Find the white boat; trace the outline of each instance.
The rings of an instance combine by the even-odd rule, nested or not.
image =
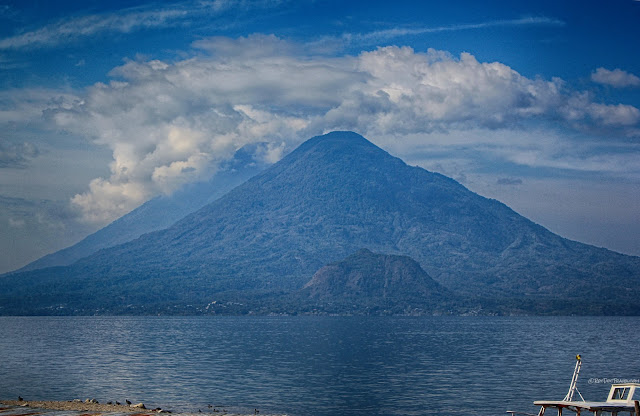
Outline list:
[[[576,356],[577,361],[569,391],[565,397],[561,400],[540,400],[534,401],[534,405],[540,406],[540,410],[537,416],[543,416],[548,409],[552,409],[556,410],[558,416],[562,416],[564,410],[569,411],[574,413],[578,416],[585,415],[589,412],[596,416],[610,414],[613,416],[621,416],[627,414],[633,416],[640,416],[640,384],[634,383],[612,384],[606,401],[601,402],[587,401],[583,398],[577,388],[577,381],[582,362],[580,354]],[[527,415],[529,414],[513,411],[507,411],[512,415]],[[577,393],[581,400],[574,400],[575,393]]]

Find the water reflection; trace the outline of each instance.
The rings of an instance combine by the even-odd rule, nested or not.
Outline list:
[[[582,353],[584,362],[579,389],[587,399],[605,399],[609,385],[587,384],[588,378],[639,378],[640,370],[638,355],[640,318],[597,317],[543,318],[436,317],[430,318],[293,317],[0,317],[0,388],[3,398],[66,399],[94,397],[101,401],[128,399],[177,410],[206,411],[208,405],[252,412],[254,408],[293,415],[415,415],[438,414],[494,415],[512,409],[534,412],[533,399],[557,399],[565,395],[573,369],[575,353]]]

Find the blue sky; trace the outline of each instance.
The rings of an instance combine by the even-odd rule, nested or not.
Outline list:
[[[335,129],[353,129],[406,162],[454,177],[476,193],[501,200],[525,216],[566,237],[640,256],[640,59],[638,53],[640,2],[632,0],[594,1],[511,1],[387,2],[206,0],[166,2],[38,1],[0,2],[0,272],[10,270],[77,241],[156,195],[170,193],[188,183],[207,179],[238,148],[249,143],[268,142],[268,152],[256,156],[273,163],[308,137]]]

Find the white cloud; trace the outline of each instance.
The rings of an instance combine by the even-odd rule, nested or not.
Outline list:
[[[99,14],[81,16],[70,19],[66,18],[38,29],[9,37],[0,40],[0,49],[14,49],[47,47],[69,42],[84,37],[91,36],[101,33],[128,33],[138,29],[164,26],[175,24],[176,20],[183,18],[188,14],[186,10],[167,9],[163,10],[143,11],[134,9],[123,13]]]
[[[522,166],[528,166],[536,168],[548,168],[570,170],[575,171],[596,173],[605,172],[609,174],[617,174],[627,179],[640,180],[640,161],[638,153],[623,153],[621,154],[613,152],[606,154],[584,155],[577,154],[575,149],[569,154],[558,149],[542,148],[504,150],[500,150],[505,159]]]
[[[577,127],[581,127],[586,122],[591,122],[593,126],[599,128],[607,126],[625,128],[637,125],[640,120],[640,111],[634,106],[622,104],[605,104],[595,103],[590,95],[586,93],[571,93],[557,109],[560,116]],[[633,128],[626,129],[629,136],[635,136]]]
[[[87,193],[76,195],[72,201],[90,222],[107,222],[132,209],[150,197],[159,193],[169,193],[186,183],[205,179],[214,173],[217,165],[231,156],[234,151],[246,144],[264,141],[278,143],[262,156],[270,161],[283,153],[282,144],[298,141],[298,132],[307,126],[310,114],[317,113],[316,107],[324,108],[340,103],[334,95],[338,88],[351,84],[357,75],[326,62],[309,62],[285,56],[258,56],[252,59],[227,57],[216,59],[194,58],[171,65],[160,61],[129,62],[111,72],[122,80],[107,84],[97,84],[88,90],[84,100],[72,108],[49,113],[58,126],[74,133],[86,136],[112,149],[111,177],[93,180]],[[305,88],[301,88],[309,79],[314,81]],[[304,116],[299,116],[300,106],[304,107]]]
[[[501,127],[528,117],[547,113],[554,104],[562,98],[559,81],[529,80],[505,65],[498,63],[480,63],[471,54],[463,53],[459,60],[439,51],[430,50],[425,54],[415,53],[411,48],[386,47],[360,54],[358,70],[369,75],[367,82],[346,100],[328,114],[328,119],[347,128],[360,128],[368,126],[382,132],[392,129],[401,133],[421,132],[469,126]]]
[[[50,109],[69,109],[81,99],[78,96],[66,91],[41,88],[29,88],[27,89],[12,89],[0,91],[0,125],[20,124],[27,125],[40,124],[44,121],[43,114]]]
[[[474,30],[497,27],[538,26],[562,26],[566,24],[559,19],[544,17],[523,17],[518,19],[496,20],[476,23],[462,24],[458,24],[446,26],[409,28],[403,27],[399,27],[375,31],[362,34],[347,34],[343,35],[344,40],[354,41],[385,40],[403,36],[420,35],[422,34]]]
[[[460,24],[455,24],[443,26],[424,26],[420,27],[412,26],[400,26],[360,33],[356,33],[346,32],[339,36],[324,36],[306,45],[306,48],[319,51],[330,51],[339,50],[348,45],[352,46],[357,45],[369,46],[375,44],[387,43],[394,39],[402,37],[438,33],[476,30],[500,27],[545,26],[564,26],[565,22],[559,19],[542,16],[530,16],[513,19],[495,20],[474,23]]]
[[[596,71],[591,74],[591,81],[605,85],[609,85],[616,88],[635,87],[640,86],[640,78],[635,75],[617,68],[613,70],[609,70],[601,67],[596,69]]]
[[[600,140],[580,136],[578,140],[569,138],[566,133],[546,126],[535,128],[529,126],[525,129],[516,128],[493,130],[481,129],[459,130],[402,136],[402,143],[393,135],[383,136],[383,145],[411,165],[418,165],[430,170],[439,172],[456,179],[465,174],[469,180],[481,172],[485,175],[494,175],[487,183],[494,183],[508,174],[527,182],[533,177],[563,177],[605,180],[623,183],[635,182],[640,184],[640,148],[630,144],[623,138],[617,144],[609,138],[607,143]],[[465,180],[461,181],[476,190],[478,186],[486,186],[487,184],[472,183]]]
[[[110,181],[100,178],[91,181],[89,188],[89,192],[82,194],[78,194],[72,198],[71,202],[79,209],[85,221],[93,223],[107,223],[130,211],[144,202],[151,197],[150,192],[140,183]]]
[[[591,103],[587,108],[588,114],[594,119],[601,122],[606,125],[632,126],[637,125],[640,120],[640,110],[633,106],[621,104],[615,105],[607,105],[595,103]]]
[[[110,176],[93,180],[88,191],[74,196],[73,201],[87,220],[104,223],[114,219],[157,193],[169,193],[185,183],[205,179],[214,173],[219,163],[229,158],[235,150],[248,143],[266,143],[257,157],[274,162],[303,139],[325,131],[339,129],[355,130],[380,143],[394,143],[401,151],[418,143],[430,144],[439,133],[444,147],[464,135],[471,144],[488,143],[499,150],[520,142],[525,144],[500,157],[524,165],[549,163],[557,158],[555,151],[531,146],[537,139],[530,135],[518,134],[495,141],[496,129],[524,133],[523,126],[534,122],[557,126],[559,121],[582,132],[588,131],[629,136],[640,127],[640,113],[634,106],[597,104],[591,95],[569,90],[560,79],[547,80],[526,78],[505,64],[481,62],[466,52],[458,58],[440,50],[417,53],[409,47],[384,47],[355,56],[333,57],[304,55],[302,47],[271,36],[255,35],[244,38],[212,38],[199,41],[194,45],[200,52],[194,57],[173,63],[158,61],[130,61],[112,71],[113,82],[91,86],[80,98],[65,101],[58,109],[46,111],[57,126],[78,135],[82,135],[110,148],[113,154]],[[545,146],[557,149],[558,143],[545,140]]]
[[[66,147],[74,140],[67,134],[59,135],[50,129],[58,130],[57,126],[52,126],[45,116],[47,112],[51,110],[70,109],[78,99],[77,96],[66,91],[41,88],[26,88],[24,89],[11,89],[0,91],[0,168],[2,172],[0,176],[0,187],[7,192],[9,188],[24,190],[37,175],[33,172],[33,167],[41,163],[43,156],[47,154],[52,147]],[[24,168],[29,168],[28,175],[28,180],[16,180],[14,175],[25,178]]]
[[[109,13],[89,14],[72,17],[66,17],[37,29],[14,35],[0,40],[0,50],[33,49],[57,46],[100,34],[119,33],[129,33],[143,29],[174,27],[178,25],[189,25],[199,18],[209,19],[220,16],[230,10],[234,10],[236,20],[241,13],[248,13],[280,6],[284,1],[276,0],[250,1],[246,0],[224,0],[202,1],[188,1],[176,2],[167,7],[157,9],[145,6],[128,8]]]
[[[192,47],[208,51],[214,56],[229,58],[231,57],[238,58],[251,58],[275,56],[284,56],[291,55],[296,52],[301,53],[303,48],[299,45],[281,39],[272,34],[266,35],[255,34],[245,37],[241,37],[234,39],[222,36],[211,37],[193,42]]]
[[[337,128],[353,129],[381,134],[392,131],[402,134],[477,127],[492,128],[510,127],[534,118],[553,120],[562,119],[581,128],[588,128],[593,125],[620,128],[637,125],[639,112],[635,107],[627,105],[609,105],[594,103],[590,96],[566,89],[561,79],[548,81],[524,77],[506,65],[497,62],[489,63],[478,62],[471,54],[464,53],[457,59],[443,52],[430,50],[426,54],[416,53],[409,47],[400,48],[391,46],[360,54],[358,62],[358,70],[368,75],[365,83],[354,88],[340,105],[330,110],[321,122],[328,123]]]

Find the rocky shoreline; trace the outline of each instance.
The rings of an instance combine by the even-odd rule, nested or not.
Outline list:
[[[139,413],[142,411],[153,412],[141,406],[136,404],[137,407],[133,407],[134,405],[102,404],[95,401],[82,401],[78,400],[70,401],[40,401],[0,400],[0,404],[11,406],[17,406],[55,410],[100,412],[125,413]]]
[[[106,414],[114,415],[121,414],[130,414],[133,416],[151,416],[157,413],[173,413],[159,408],[151,409],[147,409],[143,403],[135,404],[114,404],[110,403],[104,404],[89,399],[82,401],[77,399],[72,401],[38,401],[16,400],[0,400],[0,410],[0,414],[5,414],[7,409],[2,407],[7,406],[15,410],[22,408],[39,409],[60,412],[69,412],[69,416],[96,416]],[[243,416],[250,416],[245,414],[230,412],[220,409],[208,409],[208,412],[190,413],[178,413],[181,415],[192,415]],[[11,412],[10,416],[19,416],[36,415],[46,416],[46,412],[32,412],[31,410],[27,413],[15,412]],[[259,414],[262,416],[287,416],[285,415],[262,415],[257,409],[251,415]],[[59,413],[55,416],[61,416]]]

